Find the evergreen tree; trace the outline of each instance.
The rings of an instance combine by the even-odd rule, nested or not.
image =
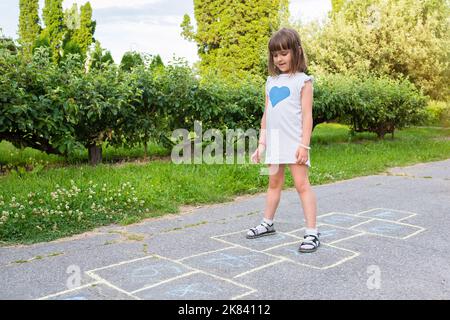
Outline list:
[[[197,31],[193,31],[190,17],[186,14],[181,24],[182,36],[188,40],[197,42],[198,54],[201,60],[198,68],[203,75],[212,72],[227,77],[234,74],[239,77],[248,73],[261,74],[261,54],[267,59],[267,43],[272,33],[279,29],[289,16],[288,5],[288,0],[250,0],[246,1],[236,0],[194,0],[194,13],[197,24]]]
[[[62,6],[62,0],[45,0],[45,5],[43,11],[43,17],[45,25],[44,34],[49,40],[52,51],[52,56],[55,62],[58,62],[61,54],[64,37],[67,29],[64,22],[64,14]]]
[[[19,3],[20,12],[19,19],[19,42],[22,46],[23,51],[26,57],[30,55],[34,43],[38,37],[41,31],[41,28],[39,24],[39,0],[20,0]]]
[[[130,51],[126,52],[125,52],[121,59],[120,68],[125,71],[131,71],[131,69],[137,66],[140,66],[144,64],[144,62],[141,56],[138,52]]]
[[[73,41],[77,43],[80,47],[85,55],[89,47],[94,41],[93,36],[95,31],[96,23],[95,21],[92,21],[92,8],[89,1],[86,4],[80,7],[80,21],[79,28],[76,29],[73,36]]]
[[[65,24],[68,30],[75,30],[80,28],[80,16],[78,8],[78,4],[74,3],[71,8],[67,9],[66,10],[64,14]]]
[[[90,57],[88,63],[88,69],[100,69],[104,63],[109,63],[113,64],[114,62],[113,58],[109,50],[106,50],[102,48],[100,42],[96,40],[95,44],[95,48],[90,52]]]

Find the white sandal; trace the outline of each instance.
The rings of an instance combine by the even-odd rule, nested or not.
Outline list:
[[[315,252],[318,248],[320,245],[320,241],[319,239],[320,233],[316,234],[318,235],[309,234],[305,235],[304,238],[303,242],[301,243],[299,248],[299,252],[304,253],[308,253]]]
[[[246,236],[247,239],[252,239],[264,236],[272,235],[276,232],[273,225],[274,224],[270,225],[268,223],[264,222],[262,222],[259,226],[249,229],[249,231]]]

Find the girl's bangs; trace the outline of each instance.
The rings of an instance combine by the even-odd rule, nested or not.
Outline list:
[[[272,54],[273,53],[276,51],[286,50],[291,49],[289,38],[280,34],[275,36],[269,41],[269,50]]]

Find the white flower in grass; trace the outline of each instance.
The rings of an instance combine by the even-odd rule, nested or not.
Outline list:
[[[42,228],[38,225],[37,224],[36,228],[42,231]]]
[[[91,199],[92,199],[92,195],[89,195],[88,198]]]
[[[29,201],[28,203],[29,205],[33,205],[33,201]]]

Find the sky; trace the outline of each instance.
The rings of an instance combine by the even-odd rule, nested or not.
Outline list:
[[[148,53],[154,55],[159,54],[165,64],[175,58],[184,58],[190,65],[199,60],[195,43],[185,40],[181,35],[181,23],[185,13],[189,15],[195,27],[193,0],[90,0],[93,10],[93,19],[97,21],[96,31],[94,37],[101,42],[102,47],[110,50],[115,61],[119,63],[124,52],[131,50]],[[290,6],[291,20],[300,20],[305,23],[317,19],[323,19],[331,8],[331,0],[290,0]],[[0,0],[0,26],[4,35],[17,39],[19,9],[19,0]],[[69,8],[74,3],[81,5],[89,0],[65,0],[62,7]],[[40,13],[44,5],[44,0],[40,0]]]

